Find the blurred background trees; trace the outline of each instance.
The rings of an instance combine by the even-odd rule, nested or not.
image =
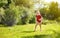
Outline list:
[[[35,9],[36,11],[38,7],[39,10],[41,13],[44,19],[51,20],[53,20],[60,21],[60,8],[58,8],[58,2],[57,2],[44,3],[44,1],[40,0],[0,0],[0,24],[8,25],[9,26],[17,24],[21,25],[19,24],[26,24],[31,23],[29,24],[34,23],[35,23]],[[35,6],[33,5],[36,5],[36,8],[37,7],[36,9]],[[36,4],[39,4],[37,5]]]

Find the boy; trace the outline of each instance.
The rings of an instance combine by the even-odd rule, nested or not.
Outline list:
[[[39,24],[40,28],[40,32],[41,31],[41,27],[42,21],[42,17],[39,11],[40,10],[36,10],[36,23],[34,31],[36,31],[36,28]]]

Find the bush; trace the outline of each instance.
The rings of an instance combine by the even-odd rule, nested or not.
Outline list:
[[[28,9],[24,7],[20,7],[20,11],[19,9],[20,13],[19,15],[20,15],[18,24],[27,24],[28,22],[28,16],[29,18],[28,14],[29,16],[28,12],[29,11],[25,9]]]
[[[2,8],[0,8],[0,23],[1,25],[1,21],[4,14],[4,9]]]
[[[35,16],[33,14],[33,16],[29,21],[30,24],[35,23]]]
[[[59,22],[60,22],[60,17],[56,18],[56,21]]]
[[[33,12],[32,14],[31,10],[23,6],[21,7],[19,7],[20,15],[18,24],[28,24],[30,19],[31,19]]]
[[[21,15],[21,20],[22,24],[27,24],[29,19],[28,20],[29,16],[28,15],[30,14],[26,13],[28,12],[24,10],[22,16]]]
[[[0,0],[0,7],[4,7],[2,6],[8,3],[7,0]]]
[[[5,10],[5,14],[2,19],[2,23],[6,25],[11,26],[17,23],[17,17],[18,19],[17,15],[18,15],[16,11],[17,10],[7,9]]]

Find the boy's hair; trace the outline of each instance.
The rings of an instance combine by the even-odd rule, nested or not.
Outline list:
[[[35,14],[37,11],[39,10],[35,10]]]

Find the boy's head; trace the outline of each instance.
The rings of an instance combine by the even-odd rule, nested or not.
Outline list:
[[[39,11],[40,10],[35,10],[35,13]]]
[[[35,10],[35,13],[39,13],[40,11],[39,10]]]
[[[39,15],[40,15],[40,11],[39,10],[35,10],[35,13]]]

